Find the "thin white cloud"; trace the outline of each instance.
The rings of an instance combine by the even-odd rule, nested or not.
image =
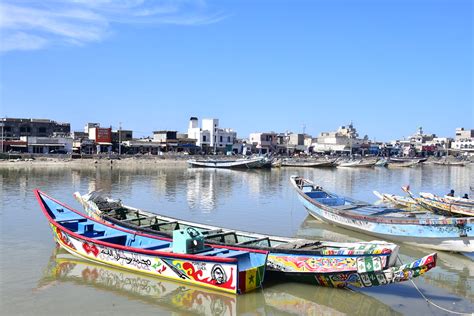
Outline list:
[[[153,25],[162,24],[196,25],[216,23],[224,18],[223,14],[211,12],[203,0],[82,0],[45,0],[41,1],[3,0],[0,4],[0,52],[6,52],[16,50],[32,50],[45,48],[52,45],[65,44],[83,45],[92,42],[99,42],[105,39],[112,30],[115,23],[128,24],[149,24]]]

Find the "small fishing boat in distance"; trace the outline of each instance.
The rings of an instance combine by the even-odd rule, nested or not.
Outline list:
[[[223,168],[244,169],[261,168],[266,166],[271,167],[271,161],[264,157],[255,157],[251,158],[247,158],[231,160],[227,159],[190,160],[187,161],[190,166],[194,167],[217,168]]]
[[[331,193],[316,185],[310,180],[297,176],[292,176],[290,180],[300,200],[310,215],[325,222],[352,230],[361,232],[384,239],[402,242],[419,247],[448,251],[467,253],[474,253],[474,217],[448,217],[428,212],[410,212],[400,209],[375,206],[365,202],[358,201]]]
[[[39,190],[35,190],[35,194],[44,214],[48,220],[55,239],[60,246],[72,254],[96,262],[150,275],[201,286],[217,290],[235,294],[245,293],[260,287],[263,281],[265,270],[265,265],[268,252],[259,250],[243,249],[236,247],[209,246],[205,244],[201,234],[197,230],[190,228],[183,230],[173,230],[172,238],[166,238],[149,235],[100,222],[68,207],[48,196]]]
[[[399,248],[396,244],[379,241],[350,243],[331,242],[273,236],[234,230],[203,224],[186,221],[142,210],[125,205],[119,200],[108,198],[97,192],[93,192],[83,195],[77,192],[73,195],[91,216],[113,224],[150,234],[155,234],[161,236],[170,236],[171,231],[175,229],[186,229],[190,227],[202,233],[207,243],[225,246],[235,246],[247,249],[256,249],[269,251],[266,273],[278,280],[290,280],[331,287],[342,287],[346,286],[367,287],[405,281],[427,271],[435,265],[436,258],[434,254],[427,256],[407,265],[395,266]]]

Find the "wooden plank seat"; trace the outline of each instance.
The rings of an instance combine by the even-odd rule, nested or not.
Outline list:
[[[127,235],[122,235],[118,234],[116,235],[110,235],[102,236],[94,238],[96,240],[105,242],[110,243],[121,245],[125,245],[125,244],[127,240]]]
[[[250,245],[259,243],[263,241],[267,241],[268,245],[268,246],[272,246],[271,245],[269,238],[270,237],[264,237],[256,239],[240,242],[235,245]]]
[[[233,251],[226,253],[222,253],[218,254],[219,257],[223,257],[230,258],[242,256],[247,255],[250,253],[247,251]]]
[[[207,256],[216,256],[218,254],[222,254],[229,253],[229,251],[228,249],[216,248],[218,249],[214,248],[213,249],[206,251],[197,253],[200,255]]]
[[[207,240],[211,239],[210,240],[222,242],[226,242],[225,237],[231,235],[233,235],[235,242],[237,242],[237,237],[234,231],[227,231],[229,232],[224,232],[213,234],[206,235],[205,238]]]

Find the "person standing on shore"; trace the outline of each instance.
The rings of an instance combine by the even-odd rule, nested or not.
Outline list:
[[[447,196],[454,197],[454,194],[455,192],[452,188],[449,193],[448,192]]]

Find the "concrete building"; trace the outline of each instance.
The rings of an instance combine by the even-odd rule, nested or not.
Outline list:
[[[27,136],[23,136],[19,139],[26,143],[27,151],[28,153],[43,154],[53,154],[57,153],[64,154],[71,154],[73,149],[73,137],[49,137]]]
[[[60,123],[52,120],[46,119],[17,118],[16,118],[0,118],[0,122],[1,140],[19,140],[21,136],[43,137],[47,137],[55,135],[68,135],[70,132],[70,123]]]
[[[312,144],[313,150],[315,152],[336,152],[341,153],[345,152],[349,153],[359,151],[364,144],[368,144],[368,137],[366,136],[361,139],[358,134],[352,123],[347,126],[341,126],[337,131],[333,132],[323,132],[316,138],[316,142]]]
[[[455,133],[455,137],[453,142],[451,144],[451,149],[458,151],[462,153],[474,154],[474,129],[471,129],[457,128]]]
[[[273,153],[276,151],[277,143],[277,134],[274,132],[262,132],[258,133],[251,133],[249,136],[249,143],[254,147],[256,152],[262,154]]]
[[[205,152],[221,152],[232,151],[232,147],[237,137],[237,133],[229,128],[219,128],[219,119],[202,119],[202,128],[199,128],[199,123],[197,117],[191,117],[188,126],[188,138],[196,140],[196,145],[200,147]]]

